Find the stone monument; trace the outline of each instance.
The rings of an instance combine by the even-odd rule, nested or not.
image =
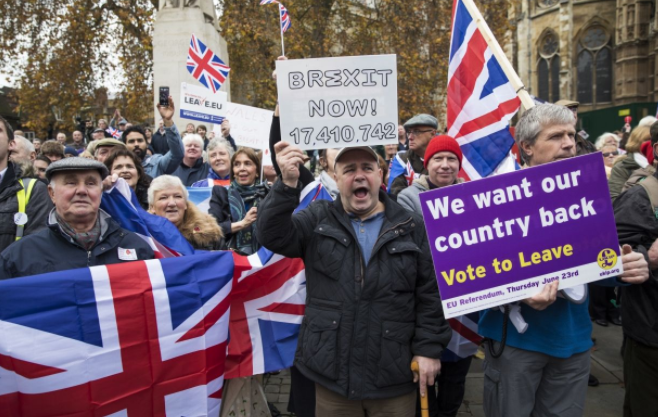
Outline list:
[[[191,37],[193,33],[224,62],[230,66],[226,41],[220,36],[218,21],[213,0],[159,0],[159,5],[154,25],[153,42],[154,112],[156,127],[160,118],[155,104],[159,99],[159,87],[168,86],[173,97],[176,110],[174,121],[180,132],[184,132],[186,124],[191,122],[196,125],[205,123],[179,118],[180,85],[184,82],[197,86],[203,85],[187,71],[186,64]],[[230,75],[219,90],[227,93],[230,101]],[[206,123],[208,132],[212,131],[212,124]]]

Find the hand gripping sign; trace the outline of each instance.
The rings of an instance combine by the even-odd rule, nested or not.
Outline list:
[[[616,276],[623,272],[613,212],[602,159],[599,154],[591,154],[467,183],[442,188],[420,194],[420,198],[445,315],[448,318],[529,298],[542,290],[546,284],[557,281],[562,289]]]
[[[303,149],[341,148],[348,146],[370,146],[397,143],[397,123],[398,117],[396,55],[378,55],[372,56],[342,57],[276,61],[278,94],[281,120],[281,132],[282,140],[290,142]]]

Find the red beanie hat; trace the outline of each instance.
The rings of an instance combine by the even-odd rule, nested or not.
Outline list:
[[[463,155],[459,145],[457,141],[453,138],[447,135],[439,135],[432,138],[426,150],[423,163],[425,168],[427,169],[427,162],[431,159],[433,155],[439,152],[445,151],[454,153],[457,157],[459,161],[459,165],[461,169]]]

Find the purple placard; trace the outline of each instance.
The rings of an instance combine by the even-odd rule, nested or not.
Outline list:
[[[577,286],[620,274],[622,269],[613,211],[601,154],[595,153],[467,183],[442,188],[420,194],[420,199],[445,314],[448,318],[528,298],[537,293],[549,282],[559,280],[561,289]]]

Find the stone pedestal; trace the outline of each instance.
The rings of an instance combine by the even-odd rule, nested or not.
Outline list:
[[[227,45],[224,39],[220,36],[214,10],[209,10],[205,7],[187,6],[190,2],[186,1],[184,5],[178,6],[176,1],[173,6],[168,2],[159,10],[154,24],[153,43],[154,110],[156,127],[160,118],[159,114],[155,105],[159,99],[159,86],[168,86],[176,107],[176,113],[174,119],[179,131],[184,132],[186,123],[193,122],[196,126],[199,122],[179,118],[180,84],[184,82],[198,86],[203,86],[188,71],[186,67],[187,56],[192,33],[225,62],[229,66]],[[228,92],[230,102],[230,76],[222,86],[220,91]],[[212,124],[207,124],[208,132],[212,131]]]

